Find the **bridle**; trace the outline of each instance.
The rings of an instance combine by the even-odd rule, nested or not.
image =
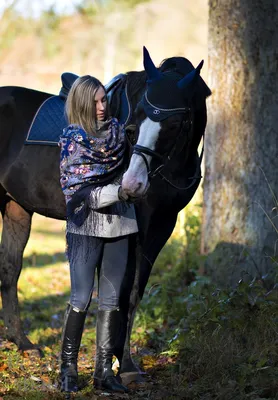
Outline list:
[[[158,175],[166,182],[171,186],[176,189],[181,190],[187,190],[195,184],[196,180],[202,178],[199,173],[199,169],[202,161],[203,153],[203,148],[200,156],[195,173],[193,177],[186,178],[193,181],[185,187],[179,187],[169,180],[165,175],[164,171],[167,166],[170,162],[175,154],[178,148],[182,150],[184,148],[185,144],[184,138],[186,137],[185,132],[186,132],[192,129],[192,111],[189,107],[182,110],[184,113],[189,114],[189,118],[182,121],[182,125],[179,133],[176,140],[169,153],[166,157],[151,149],[147,147],[136,144],[132,146],[133,150],[132,154],[135,154],[141,156],[146,166],[147,171],[149,179],[152,179]],[[150,168],[146,155],[148,155],[156,159],[160,162],[159,166],[153,169]],[[176,113],[181,113],[181,109],[173,109],[169,110],[164,110],[164,112],[170,111],[171,115],[174,115],[176,110]],[[154,106],[153,105],[154,110],[162,110]]]

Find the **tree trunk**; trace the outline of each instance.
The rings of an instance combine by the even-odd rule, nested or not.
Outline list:
[[[205,148],[206,152],[205,168],[202,249],[203,253],[208,254],[206,265],[207,271],[219,282],[228,285],[235,283],[243,276],[261,276],[272,270],[277,263],[278,233],[277,199],[278,173],[278,2],[274,0],[209,0],[209,85],[213,93],[208,103],[208,123]]]

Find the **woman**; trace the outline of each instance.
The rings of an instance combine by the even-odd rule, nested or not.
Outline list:
[[[100,266],[98,291],[99,299],[97,318],[97,339],[96,362],[94,376],[94,387],[106,390],[124,392],[128,389],[121,384],[112,371],[112,358],[116,351],[117,339],[120,334],[121,322],[119,304],[120,291],[126,268],[130,235],[138,231],[134,206],[127,203],[128,197],[123,191],[120,184],[124,168],[125,138],[124,131],[116,119],[110,118],[105,89],[97,79],[87,75],[77,79],[70,90],[66,103],[66,114],[70,125],[63,131],[60,140],[61,154],[60,167],[61,177],[60,181],[67,205],[67,250],[70,267],[71,287],[70,301],[66,312],[62,338],[61,365],[61,391],[77,392],[77,360],[86,314],[89,306],[94,285],[95,268]]]

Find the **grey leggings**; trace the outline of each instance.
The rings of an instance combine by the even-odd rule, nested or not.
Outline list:
[[[87,310],[90,304],[92,292],[94,287],[94,279],[96,267],[100,267],[98,291],[99,299],[99,309],[108,310],[112,310],[118,307],[121,288],[127,265],[129,236],[125,236],[114,238],[103,238],[67,233],[67,250],[70,267],[71,289],[70,304],[78,309],[83,311]]]

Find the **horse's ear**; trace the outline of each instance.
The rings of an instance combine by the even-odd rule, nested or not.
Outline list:
[[[143,62],[144,68],[147,74],[149,82],[160,78],[161,76],[161,74],[154,64],[150,56],[148,51],[144,45],[143,48]]]
[[[197,78],[199,77],[201,69],[203,65],[204,61],[202,60],[196,68],[189,73],[177,83],[178,87],[183,90],[186,89],[187,89],[193,84],[197,82]]]

